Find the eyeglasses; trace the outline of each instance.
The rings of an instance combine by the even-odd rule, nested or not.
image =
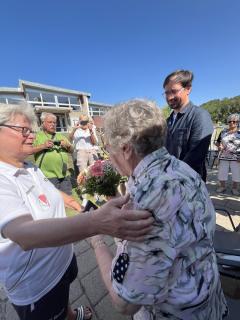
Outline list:
[[[36,131],[32,131],[30,128],[26,127],[18,126],[11,125],[1,124],[0,126],[2,127],[6,127],[14,130],[18,132],[21,132],[23,137],[28,137],[31,133],[34,134],[35,132]]]
[[[228,121],[228,123],[237,123],[239,121]]]
[[[185,88],[183,87],[180,89],[174,89],[167,91],[163,92],[162,95],[165,96],[165,97],[170,95],[174,95],[174,96],[182,92]]]

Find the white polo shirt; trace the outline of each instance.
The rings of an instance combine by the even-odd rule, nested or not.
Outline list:
[[[17,305],[26,305],[34,303],[51,290],[59,281],[70,264],[73,254],[73,249],[72,245],[67,245],[59,247],[45,248],[23,251],[20,246],[8,239],[3,238],[2,233],[3,227],[9,222],[22,215],[31,214],[34,220],[50,218],[61,218],[66,216],[63,200],[59,192],[47,179],[38,168],[29,163],[22,168],[18,168],[0,161],[0,281],[4,286],[10,301]]]

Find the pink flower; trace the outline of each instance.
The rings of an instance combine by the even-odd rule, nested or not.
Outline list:
[[[99,160],[96,160],[98,161],[94,161],[96,162],[91,166],[89,168],[91,175],[92,176],[98,177],[103,176],[104,173],[103,168],[103,161]]]

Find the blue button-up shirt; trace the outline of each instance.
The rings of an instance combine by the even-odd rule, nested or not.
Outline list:
[[[192,102],[189,102],[182,112],[177,113],[176,118],[174,122],[174,112],[172,112],[170,116],[167,120],[168,128],[168,132],[166,142],[166,147],[170,154],[181,160],[185,162],[201,175],[205,181],[205,159],[207,154],[213,131],[213,126],[212,121],[210,115],[207,110],[203,109],[192,104]]]

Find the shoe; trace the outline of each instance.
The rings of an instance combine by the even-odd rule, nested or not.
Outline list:
[[[90,320],[92,317],[92,311],[89,307],[85,307],[81,306],[73,310],[76,312],[76,320]]]
[[[219,187],[215,190],[219,193],[222,193],[226,191],[226,188],[222,187]]]
[[[236,189],[232,189],[232,191],[231,191],[233,195],[238,196],[240,195],[239,191]]]

